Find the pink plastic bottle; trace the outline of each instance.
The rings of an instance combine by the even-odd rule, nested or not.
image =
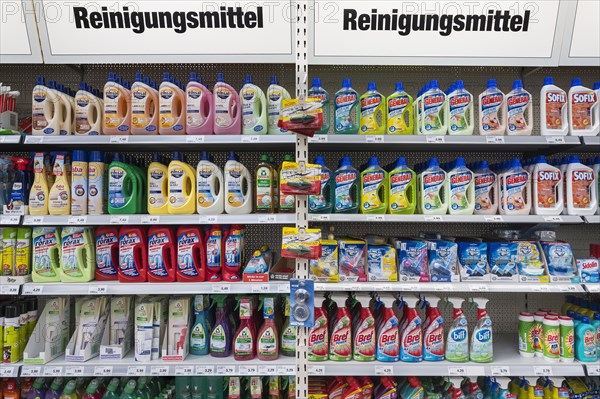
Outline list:
[[[190,72],[190,80],[186,88],[187,127],[185,132],[190,135],[208,135],[214,133],[214,99],[213,95],[207,87],[202,83],[202,79],[197,76],[196,72]]]
[[[224,77],[223,73],[218,73],[217,80],[213,90],[214,94],[214,134],[241,134],[241,109],[239,96],[236,90],[231,86],[224,82]]]

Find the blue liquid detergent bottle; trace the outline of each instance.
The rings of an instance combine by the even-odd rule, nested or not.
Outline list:
[[[343,157],[340,161],[339,166],[334,175],[335,182],[334,183],[335,213],[358,213],[359,207],[359,173],[352,165],[350,157]]]
[[[333,212],[333,207],[335,202],[335,198],[332,198],[333,194],[333,190],[332,174],[330,169],[326,167],[324,157],[319,155],[315,159],[314,163],[320,165],[321,165],[321,190],[319,195],[309,195],[309,213],[329,214]]]
[[[334,120],[335,124],[334,129],[334,134],[358,134],[359,124],[359,97],[357,92],[352,87],[350,79],[344,77],[342,87],[334,96]]]

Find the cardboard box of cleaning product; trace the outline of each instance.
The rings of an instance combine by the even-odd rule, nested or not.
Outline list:
[[[428,262],[427,242],[416,238],[400,238],[391,240],[396,249],[398,258],[397,264],[398,266],[398,280],[401,282],[430,282]]]
[[[274,281],[287,281],[291,280],[294,276],[295,272],[295,260],[288,258],[280,258],[276,263],[271,269],[269,273],[269,280]]]
[[[466,241],[458,241],[458,259],[461,281],[491,282],[491,276],[488,265],[488,247],[487,243],[479,241],[474,241],[470,242]]]
[[[167,333],[163,339],[162,352],[162,361],[183,361],[189,353],[189,337],[191,321],[191,297],[187,296],[171,297],[168,303],[168,320]]]
[[[110,298],[110,310],[108,324],[103,333],[100,349],[100,360],[106,360],[123,359],[125,355],[130,351],[133,338],[133,297],[129,296],[115,296]]]
[[[65,350],[65,360],[75,362],[85,362],[99,355],[101,341],[107,322],[109,315],[108,298],[103,296],[96,296],[92,297],[84,297],[77,300],[75,308],[76,322],[76,328]]]
[[[244,282],[269,282],[269,272],[272,266],[273,256],[272,258],[272,253],[266,246],[256,251],[255,250],[245,267],[243,273],[242,278]]]
[[[546,262],[540,242],[533,240],[516,240],[512,242],[517,244],[515,261],[519,277],[519,282],[524,283],[549,283],[550,281]]]
[[[576,263],[577,265],[578,273],[580,276],[582,282],[588,284],[598,284],[600,281],[599,271],[600,267],[600,260],[592,258],[587,259],[577,259]]]
[[[429,271],[430,278],[432,282],[456,282],[460,281],[460,277],[458,273],[458,245],[452,241],[442,240],[428,240],[427,243],[428,249]]]
[[[365,240],[348,237],[338,239],[339,249],[339,278],[340,282],[365,282],[368,280],[367,271],[367,244]]]
[[[309,278],[315,281],[333,283],[339,282],[339,253],[337,240],[321,240],[322,253],[320,258],[317,260],[309,260]]]
[[[488,264],[491,276],[491,281],[495,283],[515,283],[519,281],[518,271],[517,269],[516,262],[517,244],[513,242],[488,242]]]
[[[69,297],[49,297],[46,301],[35,327],[25,348],[23,356],[25,364],[45,364],[64,353],[70,338],[70,304]]]
[[[542,248],[542,255],[547,268],[551,283],[569,283],[578,284],[582,282],[578,271],[575,257],[569,244],[565,242],[549,241],[541,241],[540,244]]]

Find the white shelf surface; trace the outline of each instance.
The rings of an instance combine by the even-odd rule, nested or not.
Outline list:
[[[21,216],[17,215],[6,215],[2,214],[4,215],[0,215],[0,226],[14,226],[19,225],[19,224],[21,220]]]
[[[295,224],[295,214],[256,214],[234,215],[227,214],[215,215],[201,215],[193,214],[191,215],[98,215],[76,216],[69,215],[57,216],[24,216],[23,225],[30,225],[34,226],[47,225],[56,225],[60,226],[71,225],[86,225],[90,226],[109,225],[187,225],[210,224]]]
[[[143,376],[212,375],[230,376],[235,375],[295,375],[295,358],[281,356],[275,361],[262,361],[257,358],[250,361],[237,361],[231,356],[227,358],[217,358],[209,355],[203,356],[188,355],[183,361],[169,361],[155,360],[147,362],[136,362],[132,351],[123,360],[101,360],[97,357],[81,363],[65,361],[64,356],[55,359],[44,365],[22,365],[20,376],[64,376],[68,377],[87,376]]]
[[[496,338],[494,345],[494,360],[490,363],[477,363],[473,362],[455,363],[447,361],[410,363],[406,362],[358,362],[354,361],[344,362],[329,361],[308,363],[308,375],[347,376],[368,376],[385,375],[408,376],[533,376],[585,376],[584,364],[576,361],[569,363],[552,363],[538,357],[534,358],[526,358],[519,355],[515,334],[514,339],[501,336]]]
[[[554,223],[563,224],[579,224],[583,223],[582,217],[565,215],[555,216],[523,215],[424,215],[420,214],[408,215],[393,215],[385,214],[379,215],[357,214],[308,214],[309,221],[318,222],[381,222],[388,223],[393,222],[416,223],[499,223],[522,224]]]
[[[600,224],[600,215],[593,215],[591,216],[585,216],[584,218],[586,223],[593,224]]]
[[[23,285],[22,295],[135,295],[140,294],[167,295],[175,293],[180,294],[228,294],[255,293],[259,294],[266,293],[289,293],[289,282],[247,283],[242,282],[236,283],[221,282],[217,283],[200,282],[196,283],[175,282],[171,283],[121,283],[117,281],[94,281],[87,283],[28,283]]]
[[[372,292],[474,292],[509,293],[513,292],[536,293],[582,293],[586,292],[583,284],[541,283],[502,283],[480,282],[426,283],[410,282],[389,282],[337,283],[323,283],[315,282],[315,291]]]
[[[21,136],[19,135],[0,135],[0,144],[19,144],[21,140]]]

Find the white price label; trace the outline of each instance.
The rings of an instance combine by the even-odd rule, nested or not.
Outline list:
[[[467,375],[467,371],[466,367],[455,366],[451,366],[449,367],[448,368],[448,375],[451,376],[463,376]]]
[[[256,284],[252,285],[252,293],[268,293],[270,292],[270,288],[269,285],[265,284]]]
[[[14,376],[16,367],[0,365],[0,377],[12,377]]]
[[[63,372],[63,367],[61,366],[56,366],[50,367],[46,366],[44,369],[43,374],[45,376],[51,376],[55,377],[62,376]]]
[[[25,225],[39,225],[44,224],[44,217],[42,216],[27,216],[29,217],[25,217],[24,222]]]
[[[20,375],[24,377],[36,377],[41,375],[41,366],[23,366],[21,370],[21,374]]]
[[[419,291],[419,285],[415,285],[417,284],[413,285],[409,285],[405,286],[404,290],[407,291],[411,291],[409,292],[415,291]]]
[[[295,375],[296,368],[292,365],[286,365],[284,366],[278,366],[277,369],[277,374],[280,375],[285,375],[289,376],[290,375]]]
[[[578,286],[571,284],[567,285],[561,285],[560,287],[560,291],[563,292],[576,292]]]
[[[385,221],[385,215],[370,215],[366,217],[367,222],[368,221],[375,221],[380,222]]]
[[[242,136],[242,143],[259,143],[260,141],[260,136],[256,135],[248,135],[246,136]]]
[[[109,142],[112,144],[125,144],[129,142],[129,138],[130,137],[121,135],[119,136],[111,136]]]
[[[550,286],[546,285],[537,285],[533,287],[533,292],[550,292],[551,288]]]
[[[439,215],[432,215],[428,216],[424,216],[424,221],[429,222],[443,222],[444,219],[443,216]]]
[[[0,135],[0,143],[4,143],[7,136],[5,135]]]
[[[142,376],[146,375],[146,366],[128,366],[127,371],[127,376]]]
[[[470,284],[469,287],[469,291],[474,292],[485,292],[489,291],[489,289],[488,285],[484,284]]]
[[[308,367],[308,371],[309,375],[324,375],[325,373],[325,366],[319,365],[317,366],[310,366]]]
[[[43,291],[43,286],[35,285],[36,286],[25,285],[23,291],[24,294],[27,295],[38,295],[42,293]]]
[[[393,366],[379,366],[375,367],[375,374],[378,375],[386,375],[390,376],[393,375],[394,371],[394,370]]]
[[[148,225],[159,225],[160,223],[160,216],[152,215],[143,215],[141,219],[141,224]]]
[[[600,365],[586,365],[588,376],[600,376]]]
[[[312,220],[317,221],[328,221],[331,219],[330,215],[312,215],[311,218]]]
[[[258,370],[258,374],[261,375],[275,375],[276,371],[276,366],[272,365],[268,365],[266,366],[259,366]]]
[[[277,221],[277,216],[275,215],[266,215],[262,216],[259,216],[258,219],[258,223],[276,223]]]
[[[95,366],[94,369],[94,376],[111,376],[113,373],[113,366]]]
[[[244,365],[240,365],[239,368],[239,375],[256,375],[258,371],[258,366]]]
[[[194,373],[194,369],[193,366],[176,366],[175,371],[175,375],[178,376],[186,376],[191,375]]]
[[[370,135],[366,136],[366,142],[369,143],[384,143],[385,139],[386,138],[382,135]]]
[[[505,142],[504,137],[502,136],[486,136],[486,143],[489,144],[504,144]]]
[[[487,215],[489,216],[484,216],[484,220],[487,222],[503,222],[504,220],[502,216],[500,215]]]
[[[18,225],[20,221],[20,216],[16,215],[3,215],[1,216],[0,217],[0,225]]]
[[[82,366],[67,366],[65,369],[65,376],[70,377],[72,377],[83,376],[84,372],[84,367]]]
[[[546,140],[548,144],[565,144],[565,138],[561,136],[546,136]]]
[[[492,366],[491,368],[491,372],[492,376],[511,376],[510,369],[508,366]]]
[[[537,376],[551,376],[553,375],[553,371],[552,367],[548,366],[537,366],[535,367],[534,368],[534,375]]]
[[[426,142],[429,143],[445,143],[445,137],[443,136],[426,136]]]
[[[44,139],[44,137],[37,136],[27,136],[25,142],[27,144],[39,144],[43,143]]]
[[[200,216],[199,219],[199,223],[202,224],[213,224],[218,223],[218,217],[214,215],[210,216]]]
[[[196,366],[196,367],[195,371],[196,375],[214,375],[215,369],[215,367],[213,366]]]
[[[235,374],[236,370],[236,366],[232,365],[227,365],[225,366],[217,366],[217,367],[216,371],[217,375],[225,375],[230,376]]]
[[[87,216],[70,216],[69,218],[68,216],[67,223],[69,225],[83,225],[87,224]]]
[[[328,136],[325,134],[318,134],[320,135],[315,135],[307,140],[310,143],[327,143],[328,141]]]
[[[186,137],[186,143],[204,143],[205,141],[205,137],[202,135],[189,135],[187,136]]]
[[[230,291],[230,285],[228,284],[214,284],[212,287],[212,292],[215,293],[229,293]]]
[[[558,223],[559,223],[563,222],[563,218],[560,216],[545,216],[544,219],[545,222]]]
[[[4,295],[18,295],[19,290],[20,286],[17,284],[5,284],[0,286],[0,293]]]
[[[150,371],[151,375],[156,376],[164,376],[169,375],[169,366],[153,366]]]
[[[358,284],[347,284],[345,290],[351,292],[355,292],[360,291],[361,286]]]
[[[277,292],[280,293],[288,293],[290,292],[290,288],[289,283],[281,283],[277,284]]]
[[[122,225],[129,224],[129,216],[127,215],[120,215],[116,216],[110,216],[109,223],[112,225]]]
[[[102,295],[107,294],[107,292],[108,290],[106,285],[90,285],[88,289],[88,294],[95,295]]]
[[[435,285],[434,286],[434,290],[437,291],[442,291],[451,292],[452,290],[452,285],[448,284],[437,284]]]

